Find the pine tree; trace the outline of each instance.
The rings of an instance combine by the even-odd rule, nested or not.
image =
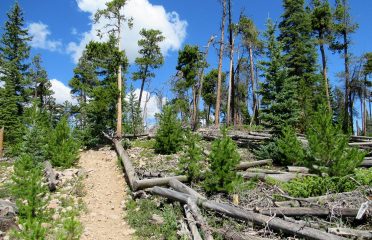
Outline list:
[[[310,125],[307,129],[306,136],[309,142],[309,150],[311,157],[308,161],[308,165],[311,167],[317,166],[317,171],[324,172],[331,176],[344,176],[353,172],[356,167],[363,161],[365,154],[358,149],[349,147],[348,144],[349,140],[349,136],[344,134],[340,125],[333,125],[333,116],[325,106],[320,106],[318,111],[311,117]]]
[[[127,104],[127,117],[126,115],[127,123],[127,132],[131,134],[137,135],[143,131],[143,121],[141,111],[138,102],[138,98],[135,92],[133,85],[130,86],[130,91],[128,95]]]
[[[198,106],[195,105],[198,91],[198,80],[200,69],[205,67],[206,63],[203,55],[200,51],[198,46],[186,45],[183,49],[179,51],[178,62],[176,68],[179,72],[180,76],[176,82],[174,87],[174,91],[178,92],[185,97],[185,101],[188,103],[193,103],[192,112],[198,111]],[[193,129],[195,129],[196,122],[192,122]]]
[[[345,118],[344,119],[343,128],[344,132],[348,132],[350,129],[353,130],[352,123],[352,113],[353,111],[351,101],[351,93],[350,84],[351,80],[350,71],[350,55],[349,50],[351,42],[350,35],[358,29],[358,25],[353,23],[351,17],[350,12],[350,8],[347,0],[336,0],[336,7],[335,11],[333,15],[334,17],[333,28],[335,37],[331,45],[331,49],[338,52],[343,53],[344,60],[345,74],[345,94],[344,98],[345,102],[344,113]]]
[[[32,39],[28,35],[27,31],[24,27],[23,13],[17,1],[13,7],[7,15],[8,19],[5,24],[4,32],[0,41],[0,59],[1,64],[0,73],[0,81],[5,82],[3,96],[0,100],[0,125],[5,127],[5,141],[11,144],[16,143],[20,136],[20,117],[23,113],[24,106],[28,99],[26,88],[28,84],[27,80],[25,76],[29,66],[25,62],[29,56],[30,48],[27,43]]]
[[[283,6],[285,11],[282,16],[282,20],[279,26],[281,32],[279,38],[283,43],[284,57],[284,61],[288,70],[288,77],[293,77],[296,82],[296,94],[301,108],[300,117],[300,128],[303,129],[305,125],[305,120],[307,115],[312,112],[317,103],[317,89],[319,78],[315,73],[317,66],[317,56],[315,48],[315,42],[312,36],[311,16],[308,11],[304,6],[304,0],[284,0]]]
[[[68,168],[74,165],[78,157],[78,151],[80,146],[78,141],[74,138],[73,133],[68,124],[68,120],[65,115],[60,121],[55,128],[48,137],[47,154],[48,158],[51,162],[53,166],[60,167]]]
[[[226,134],[227,130],[225,128],[222,132],[223,134],[222,138],[215,140],[212,144],[212,148],[209,158],[210,169],[207,173],[204,183],[205,188],[207,192],[225,192],[230,193],[234,192],[236,185],[241,182],[241,177],[236,173],[235,169],[240,160],[240,156],[237,151],[237,147],[235,142]]]
[[[49,81],[47,73],[43,67],[41,66],[42,62],[41,57],[40,55],[37,55],[33,58],[32,63],[29,75],[30,75],[30,79],[31,89],[32,90],[31,95],[33,99],[38,99],[40,108],[45,109],[49,109],[48,105],[52,104],[55,101],[51,101],[53,93],[51,82]]]
[[[155,152],[163,154],[171,154],[175,153],[180,150],[183,139],[183,133],[182,129],[181,124],[177,118],[177,116],[174,111],[172,106],[168,105],[163,108],[163,111],[160,116],[159,124],[159,128],[156,133],[155,140],[156,140],[155,145]]]
[[[13,196],[17,199],[16,202],[19,213],[18,215],[19,219],[19,223],[23,226],[22,231],[14,233],[18,239],[45,239],[46,231],[40,224],[45,221],[45,213],[46,201],[45,197],[47,191],[46,187],[43,183],[43,172],[41,166],[29,155],[25,154],[16,161],[14,165],[14,172],[12,177],[13,183],[12,190]]]
[[[190,131],[189,130],[186,134],[185,143],[186,148],[185,152],[181,157],[179,163],[179,168],[181,173],[187,175],[189,180],[193,182],[195,182],[199,180],[201,176],[201,172],[202,164],[201,165],[202,157],[202,150],[200,146],[199,145],[200,141],[200,137]]]
[[[327,72],[327,59],[325,50],[325,46],[331,42],[333,37],[332,34],[332,10],[328,0],[312,0],[313,9],[312,10],[312,27],[313,31],[317,38],[317,43],[319,46],[321,54],[323,71],[323,80],[324,92],[328,108],[331,110],[331,103],[329,91],[329,86]]]
[[[133,73],[133,80],[141,80],[141,87],[138,104],[139,108],[142,100],[142,95],[144,88],[145,82],[150,79],[155,77],[153,70],[159,68],[164,62],[164,58],[161,51],[159,44],[166,38],[162,35],[161,31],[152,29],[147,30],[143,29],[139,32],[142,37],[138,42],[138,46],[140,47],[139,53],[141,57],[136,58],[135,62],[139,68],[137,72]]]
[[[267,23],[267,30],[264,34],[266,39],[265,44],[265,53],[267,60],[260,63],[264,74],[265,80],[261,83],[261,88],[259,92],[262,97],[261,104],[261,113],[260,118],[264,126],[271,127],[280,132],[281,128],[287,125],[296,126],[299,121],[299,105],[297,100],[298,98],[296,94],[297,86],[296,78],[289,76],[289,71],[285,64],[285,59],[282,55],[282,49],[283,47],[282,42],[277,40],[275,34],[276,30],[276,26],[270,18]]]

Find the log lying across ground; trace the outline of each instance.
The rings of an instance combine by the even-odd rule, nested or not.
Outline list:
[[[161,196],[186,204],[189,198],[193,199],[197,204],[198,206],[208,210],[216,211],[217,212],[233,218],[251,222],[258,224],[262,226],[267,226],[274,230],[288,234],[294,235],[308,239],[321,240],[326,240],[347,239],[342,237],[341,237],[315,229],[307,227],[294,223],[289,222],[279,218],[267,216],[259,213],[250,212],[240,208],[217,202],[213,201],[196,199],[189,195],[168,189],[158,187],[153,188],[149,190],[152,194]]]
[[[238,170],[245,170],[251,167],[257,166],[268,165],[272,164],[273,162],[273,160],[271,159],[264,159],[266,160],[262,160],[247,162],[240,162],[236,168]]]
[[[328,228],[328,232],[334,234],[350,238],[365,239],[372,239],[372,231],[358,230],[346,228]]]
[[[273,179],[277,181],[283,182],[287,182],[293,179],[306,176],[313,176],[312,174],[292,173],[291,172],[278,174],[270,174],[262,172],[237,172],[245,179],[249,179],[256,178],[262,180]]]
[[[53,168],[50,162],[49,161],[45,161],[44,164],[44,175],[50,191],[54,191],[56,190],[57,182],[57,177],[56,173]]]
[[[140,190],[153,187],[156,186],[164,186],[169,184],[169,180],[174,179],[176,179],[182,182],[188,181],[186,176],[179,176],[169,177],[157,178],[145,179],[139,180],[137,176],[134,168],[128,154],[123,147],[120,140],[111,137],[105,133],[103,133],[105,137],[113,142],[117,153],[123,165],[127,180],[128,180],[128,184],[131,190],[134,191]]]
[[[296,217],[305,216],[309,216],[326,217],[331,215],[335,215],[345,217],[356,217],[358,212],[358,209],[343,208],[336,208],[332,209],[324,208],[320,208],[294,207],[290,207],[288,208],[281,208],[261,209],[257,211],[260,213],[266,215],[272,216],[274,215],[279,216]]]

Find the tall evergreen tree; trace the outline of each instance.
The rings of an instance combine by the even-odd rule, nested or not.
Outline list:
[[[10,143],[14,143],[20,135],[20,122],[19,117],[23,114],[24,106],[28,99],[26,88],[28,84],[26,76],[29,65],[25,63],[29,56],[30,48],[27,43],[31,40],[27,31],[24,27],[24,22],[23,13],[17,1],[7,15],[8,19],[5,23],[4,32],[0,41],[0,57],[1,61],[0,76],[0,80],[5,84],[3,92],[3,96],[0,100],[0,126],[5,126],[5,140]]]
[[[140,57],[137,57],[135,61],[138,67],[138,71],[133,74],[133,80],[141,80],[141,87],[138,104],[138,108],[140,106],[145,83],[147,81],[151,78],[155,77],[153,70],[159,68],[164,62],[164,58],[161,52],[159,45],[165,38],[162,35],[161,31],[152,29],[147,30],[143,29],[139,32],[142,37],[138,42],[140,49],[139,51]]]
[[[40,55],[37,55],[33,58],[29,76],[30,76],[31,91],[31,95],[34,100],[38,99],[39,105],[42,109],[46,108],[46,105],[50,104],[50,99],[52,98],[53,90],[50,88],[52,87],[51,83],[48,79],[48,76],[46,71],[42,66],[42,60]]]
[[[113,35],[116,42],[116,46],[119,52],[121,52],[122,26],[123,22],[127,22],[130,29],[133,25],[132,20],[134,19],[125,17],[122,10],[127,3],[127,0],[112,0],[106,3],[106,8],[101,10],[97,11],[94,17],[95,23],[99,22],[102,17],[109,20],[109,23],[105,25],[104,30],[112,37]],[[117,112],[116,137],[121,138],[122,136],[122,102],[123,94],[122,71],[122,65],[118,64],[117,69],[118,67],[117,82],[118,93],[117,100]],[[101,28],[98,31],[98,35],[102,37],[104,33]]]
[[[181,76],[175,84],[175,90],[183,92],[187,96],[193,96],[188,98],[188,102],[193,104],[192,111],[198,111],[197,106],[195,106],[197,95],[198,80],[200,69],[204,67],[206,63],[203,55],[200,51],[198,46],[185,45],[184,49],[179,51],[178,62],[176,68],[179,72]],[[192,126],[193,126],[199,123],[193,122],[192,121]]]
[[[316,102],[318,81],[319,79],[315,73],[317,66],[316,62],[317,58],[315,47],[315,42],[312,36],[311,16],[304,5],[304,0],[284,0],[283,6],[285,10],[279,27],[281,31],[279,38],[283,43],[284,56],[284,60],[288,69],[288,76],[296,78],[296,87],[297,95],[301,108],[301,114],[300,127],[303,128],[305,123],[306,116],[313,111],[314,106]]]
[[[358,25],[352,22],[349,4],[347,0],[336,0],[336,6],[334,14],[334,18],[333,27],[335,36],[334,40],[331,45],[331,48],[335,51],[342,53],[344,58],[345,78],[345,94],[344,98],[345,102],[344,113],[345,119],[344,117],[343,130],[348,132],[351,127],[352,130],[352,110],[350,88],[351,77],[350,74],[350,56],[349,49],[351,41],[350,35],[356,31],[358,27]]]
[[[317,39],[317,43],[319,46],[322,60],[323,74],[323,81],[324,91],[327,103],[329,110],[331,110],[331,104],[329,90],[329,86],[327,72],[327,59],[325,50],[325,46],[331,42],[332,38],[332,12],[331,7],[328,0],[312,0],[313,9],[312,10],[312,27]]]
[[[276,26],[270,18],[267,23],[267,30],[264,34],[265,38],[265,54],[268,61],[261,62],[261,67],[264,73],[265,80],[262,84],[259,92],[262,97],[262,106],[260,118],[261,118],[263,124],[269,127],[272,127],[276,130],[280,131],[283,126],[290,125],[295,126],[298,124],[299,116],[299,105],[297,100],[296,91],[297,82],[295,77],[289,77],[289,70],[285,65],[285,61],[282,52],[283,45],[281,41],[278,41],[275,34],[276,30]]]

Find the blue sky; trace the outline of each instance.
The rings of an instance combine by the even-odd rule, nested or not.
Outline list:
[[[105,0],[18,0],[25,14],[25,21],[30,30],[36,37],[32,54],[41,54],[44,61],[44,65],[57,90],[59,95],[67,95],[68,89],[63,87],[62,83],[66,85],[73,75],[73,69],[79,54],[88,40],[95,38],[95,27],[92,22],[91,17],[95,10],[104,4]],[[150,90],[163,88],[166,92],[167,96],[170,97],[168,80],[175,74],[175,66],[177,61],[178,49],[185,44],[196,44],[200,46],[205,46],[210,36],[219,34],[221,7],[218,0],[129,0],[130,7],[126,10],[127,14],[135,16],[135,28],[129,33],[125,28],[123,44],[133,60],[137,51],[135,47],[139,29],[143,27],[159,28],[165,31],[168,42],[162,47],[166,55],[164,66],[156,72],[156,78],[151,81]],[[253,19],[260,30],[264,32],[266,19],[269,15],[272,19],[280,21],[280,17],[283,11],[280,0],[233,0],[234,20],[237,20],[241,11]],[[372,2],[363,0],[351,0],[352,18],[359,23],[359,29],[353,36],[352,54],[359,55],[365,52],[372,51],[372,29],[369,16],[372,11]],[[328,53],[330,78],[333,85],[339,82],[335,74],[343,70],[341,55]],[[1,0],[0,11],[0,24],[2,28],[6,19],[6,14],[13,5],[14,0]],[[208,59],[212,69],[217,66],[217,51],[212,48]],[[133,64],[129,71],[136,70]],[[227,62],[223,69],[228,70]],[[140,83],[135,83],[136,88]],[[132,75],[129,73],[128,78]]]

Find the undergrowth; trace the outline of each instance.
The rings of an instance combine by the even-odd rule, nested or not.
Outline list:
[[[136,230],[135,235],[140,239],[159,239],[174,240],[183,239],[178,236],[177,233],[179,226],[178,220],[183,218],[181,208],[179,204],[165,204],[161,207],[158,207],[154,200],[148,199],[142,199],[134,200],[130,199],[126,204],[126,218],[130,226]],[[151,221],[153,215],[157,215],[161,217],[164,221],[162,224],[158,224]]]

